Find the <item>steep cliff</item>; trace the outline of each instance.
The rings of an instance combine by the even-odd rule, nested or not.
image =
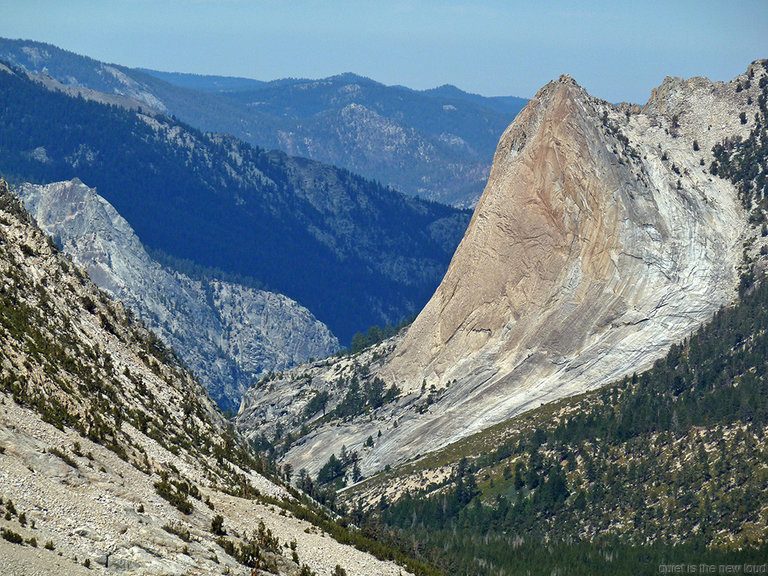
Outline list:
[[[486,190],[440,287],[401,340],[382,348],[364,372],[402,390],[398,400],[363,417],[331,426],[319,425],[287,452],[286,459],[301,467],[321,464],[342,446],[361,451],[361,470],[370,471],[437,448],[538,405],[610,383],[621,376],[643,370],[735,296],[745,241],[749,255],[758,254],[766,239],[747,222],[747,213],[732,182],[709,173],[715,145],[747,136],[753,128],[766,67],[755,62],[745,74],[728,83],[667,78],[645,106],[613,105],[590,96],[566,75],[542,88],[501,137]],[[339,366],[329,366],[327,375],[316,366],[294,372],[270,386],[291,390],[300,375],[311,372],[313,382],[332,382]],[[366,437],[385,431],[374,447],[364,447]],[[329,408],[344,395],[330,396]]]
[[[338,342],[325,325],[316,320],[308,310],[285,296],[216,280],[195,280],[160,265],[149,256],[131,227],[108,202],[78,180],[41,186],[25,184],[16,191],[39,226],[80,266],[86,270],[93,281],[112,296],[122,301],[150,328],[176,351],[223,409],[236,409],[245,390],[268,372],[287,368],[310,359],[328,356],[338,348]]]

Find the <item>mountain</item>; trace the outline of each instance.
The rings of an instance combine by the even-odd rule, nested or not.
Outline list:
[[[42,186],[25,184],[14,190],[38,225],[103,290],[126,305],[149,328],[178,353],[222,409],[236,410],[247,387],[271,371],[282,370],[309,359],[326,357],[338,349],[338,342],[325,325],[316,320],[309,311],[285,296],[204,277],[195,280],[161,265],[149,256],[130,226],[105,199],[77,180]]]
[[[540,405],[590,390],[647,368],[750,285],[761,275],[768,254],[763,159],[754,160],[755,151],[763,150],[768,71],[761,60],[729,83],[667,78],[645,106],[613,105],[590,96],[567,75],[543,87],[501,138],[488,185],[439,289],[405,333],[355,357],[300,367],[253,388],[244,399],[237,423],[246,432],[264,425],[281,427],[291,441],[281,441],[285,460],[318,474],[324,463],[344,450],[359,455],[358,468],[364,475],[438,449]],[[283,411],[278,421],[265,419],[261,396],[268,390],[280,395]],[[395,390],[382,401],[382,390]]]
[[[223,92],[228,99],[248,108],[261,121],[249,129],[248,140],[298,155],[341,166],[385,183],[410,194],[457,205],[472,205],[479,196],[488,172],[489,162],[499,135],[524,104],[523,100],[510,102],[473,97],[458,90],[449,97],[436,93],[426,94],[400,87],[389,87],[369,79],[352,74],[344,74],[320,80],[275,81],[253,89]]]
[[[472,93],[468,93],[450,84],[446,84],[435,88],[421,91],[420,93],[428,96],[442,98],[466,101],[504,113],[514,112],[515,114],[519,113],[528,101],[528,99],[510,96],[505,96],[487,97]]]
[[[649,370],[596,391],[538,408],[342,492],[342,497],[353,510],[367,510],[356,518],[356,523],[407,543],[413,553],[457,574],[566,574],[582,575],[654,573],[669,565],[762,567],[768,555],[766,509],[768,498],[764,477],[768,423],[768,286],[763,275],[758,286],[744,292],[737,304],[723,309],[681,344],[675,346]]]
[[[153,254],[164,253],[168,261],[188,261],[207,269],[219,269],[217,277],[254,279],[271,290],[287,295],[304,305],[343,342],[349,342],[354,333],[375,324],[395,323],[419,310],[437,285],[469,219],[468,212],[406,196],[335,167],[256,148],[233,138],[204,134],[165,115],[84,100],[93,95],[87,92],[75,97],[47,88],[20,71],[6,67],[0,70],[0,122],[5,126],[0,142],[0,171],[18,182],[48,183],[76,178],[95,188],[124,217]]]
[[[0,59],[35,74],[48,74],[63,84],[133,98],[155,109],[173,115],[202,130],[233,135],[255,146],[276,149],[345,168],[410,194],[462,206],[474,205],[481,192],[499,136],[525,103],[524,99],[508,97],[487,98],[447,86],[421,92],[398,86],[388,86],[350,73],[319,80],[285,79],[267,82],[246,79],[140,70],[100,62],[42,43],[23,40],[0,39]]]
[[[362,552],[376,547],[372,541],[339,525],[325,511],[298,492],[266,478],[276,472],[267,461],[254,457],[202,388],[169,349],[96,286],[34,224],[4,183],[0,181],[0,436],[0,571],[13,575],[114,573],[139,574],[249,574],[258,568],[273,574],[332,573],[337,565],[349,574],[401,574],[404,568]],[[376,552],[394,557],[395,551],[379,545]]]
[[[226,76],[191,74],[187,73],[165,72],[140,68],[136,70],[157,78],[172,85],[193,90],[208,92],[218,92],[258,88],[266,84],[266,82],[247,78]],[[25,69],[30,70],[26,65]]]

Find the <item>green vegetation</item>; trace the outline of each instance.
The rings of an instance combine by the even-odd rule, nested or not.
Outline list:
[[[23,546],[24,541],[23,537],[19,534],[9,529],[0,529],[0,533],[4,539],[8,541],[15,544],[22,544]]]
[[[54,455],[58,457],[66,463],[73,468],[78,469],[79,467],[78,463],[74,459],[64,452],[60,450],[55,447],[48,448],[49,453]]]
[[[385,383],[379,376],[369,380],[365,380],[362,388],[356,373],[341,386],[346,386],[347,390],[343,398],[333,410],[332,417],[341,418],[356,416],[368,410],[374,410],[393,400],[399,395],[400,391],[394,384],[385,389]]]
[[[451,574],[629,574],[658,572],[658,565],[681,563],[737,564],[763,563],[767,553],[768,463],[768,282],[745,293],[738,305],[719,311],[712,320],[647,371],[601,390],[534,411],[447,450],[454,454],[477,454],[483,444],[493,446],[481,455],[461,460],[448,480],[412,492],[395,502],[382,501],[367,513],[354,508],[351,519],[387,542],[403,546],[419,560],[433,563]]]
[[[200,499],[199,489],[193,484],[179,480],[169,479],[168,472],[161,472],[161,481],[155,483],[154,486],[157,493],[184,514],[191,514],[194,508],[192,504],[188,499],[188,495]]]
[[[239,544],[222,536],[217,539],[217,544],[229,555],[243,565],[254,569],[254,573],[263,570],[272,573],[275,569],[275,563],[269,559],[269,554],[281,555],[282,549],[278,538],[260,520],[257,530],[253,531],[251,537],[245,539]]]
[[[211,526],[211,531],[214,535],[221,536],[226,535],[226,531],[223,526],[224,519],[222,515],[218,514],[212,519]]]
[[[768,198],[765,193],[768,179],[768,83],[764,75],[759,84],[761,91],[757,101],[759,111],[755,116],[755,125],[752,129],[748,138],[744,140],[740,138],[727,139],[713,148],[715,158],[710,167],[710,173],[729,179],[736,185],[744,207],[748,210],[753,210],[753,223],[759,223],[765,220],[761,210],[768,210]],[[740,116],[742,125],[747,123],[746,115],[743,111]]]
[[[343,463],[335,455],[331,455],[328,461],[320,470],[317,476],[317,481],[322,484],[328,484],[338,480],[343,480],[345,472]]]
[[[358,332],[354,334],[350,346],[348,350],[339,352],[340,355],[345,354],[352,355],[356,354],[397,334],[403,329],[411,324],[416,316],[412,315],[401,322],[394,327],[387,323],[383,328],[377,325],[371,326],[366,333]]]
[[[318,412],[322,410],[324,415],[326,406],[330,398],[330,394],[326,391],[314,391],[313,396],[307,404],[304,410],[304,417],[310,417]]]
[[[163,528],[166,532],[173,534],[177,536],[185,542],[191,542],[191,535],[189,529],[182,524],[178,523],[173,523],[164,525]]]

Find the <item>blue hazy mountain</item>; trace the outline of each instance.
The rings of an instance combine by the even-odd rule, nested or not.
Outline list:
[[[143,243],[161,260],[189,272],[195,270],[286,294],[307,307],[345,343],[354,333],[374,324],[395,323],[421,309],[438,284],[469,221],[470,212],[411,197],[340,168],[252,146],[233,137],[205,134],[169,116],[99,103],[52,90],[15,68],[0,70],[0,172],[12,180],[45,183],[78,178],[99,191],[132,226]]]
[[[365,77],[349,73],[318,80],[288,78],[269,82],[247,79],[139,70],[93,60],[40,42],[0,39],[0,58],[33,73],[46,73],[64,84],[132,97],[204,131],[231,134],[253,145],[286,152],[343,167],[411,195],[462,206],[473,205],[482,193],[499,137],[525,103],[525,99],[510,97],[488,98],[447,86],[421,92],[400,86],[387,86]]]

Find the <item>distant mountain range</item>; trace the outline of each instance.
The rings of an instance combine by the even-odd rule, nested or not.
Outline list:
[[[389,86],[350,73],[319,80],[285,79],[268,82],[248,79],[140,70],[101,62],[42,43],[23,40],[0,39],[0,58],[32,73],[45,73],[64,84],[131,97],[155,109],[171,114],[201,130],[231,134],[256,146],[275,149],[343,167],[409,194],[461,206],[472,206],[480,196],[489,173],[492,156],[501,133],[528,100],[514,97],[485,98],[448,85],[422,92],[399,86]]]
[[[345,343],[354,333],[374,324],[396,323],[419,310],[438,284],[469,220],[469,212],[409,197],[335,167],[256,148],[231,137],[207,135],[161,113],[125,109],[131,103],[104,105],[109,99],[95,92],[61,86],[49,77],[30,77],[19,69],[0,67],[0,171],[17,182],[47,183],[78,178],[98,191],[131,225],[143,243],[166,263],[187,264],[212,271],[215,275],[284,293],[307,307]]]
[[[172,97],[220,120],[218,105],[238,115],[256,103],[269,127],[338,125],[336,140],[386,151],[398,125],[423,135],[430,123],[413,100],[402,114],[375,95],[379,85],[358,76],[266,83],[244,79],[140,72],[95,62],[80,83],[75,65],[61,79],[0,62],[0,170],[16,182],[66,182],[18,187],[40,227],[0,181],[0,574],[82,574],[120,571],[141,574],[419,575],[571,574],[585,576],[707,571],[765,573],[768,542],[768,60],[759,60],[730,82],[666,78],[643,107],[593,98],[566,74],[543,87],[502,133],[487,184],[470,221],[468,211],[415,198],[341,168],[201,131],[170,115]],[[140,310],[139,315],[184,354],[178,333],[198,332],[186,364],[213,348],[229,354],[223,368],[260,357],[249,349],[260,326],[303,318],[305,331],[334,341],[304,308],[256,290],[265,286],[297,298],[347,342],[353,331],[422,310],[404,330],[372,329],[348,351],[265,376],[248,389],[235,422],[229,422],[171,349],[93,282]],[[18,48],[29,66],[71,57],[38,44]],[[298,338],[279,329],[272,359],[296,346]],[[418,96],[433,100],[457,94],[447,85]],[[272,303],[293,313],[273,316]]]

